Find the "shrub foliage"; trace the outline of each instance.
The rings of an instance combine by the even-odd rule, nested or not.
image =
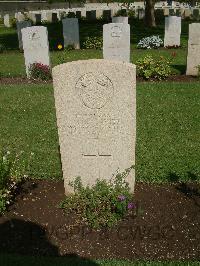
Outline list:
[[[103,180],[98,179],[95,184],[91,187],[88,186],[84,187],[81,181],[81,177],[77,177],[74,182],[70,184],[74,190],[74,194],[67,196],[65,200],[61,203],[60,207],[64,209],[67,213],[71,213],[75,212],[78,216],[80,222],[86,222],[90,226],[94,228],[106,227],[110,227],[116,224],[120,220],[129,212],[134,208],[134,204],[132,202],[132,197],[128,183],[125,180],[127,176],[133,167],[131,167],[121,174],[117,174],[110,182]]]

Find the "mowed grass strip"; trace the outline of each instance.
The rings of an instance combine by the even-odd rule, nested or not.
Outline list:
[[[158,58],[161,56],[171,60],[171,66],[173,74],[185,74],[186,68],[186,63],[187,53],[186,49],[164,49],[164,48],[156,50],[149,50],[135,49],[135,48],[131,50],[131,62],[136,64],[137,60],[143,58],[148,55],[152,55],[154,58]],[[16,51],[8,51],[0,54],[0,75],[3,77],[26,77],[24,58],[23,53]],[[103,55],[102,50],[86,49],[81,50],[61,51],[54,51],[50,52],[50,56],[52,67],[60,64],[79,60],[98,59],[102,59]],[[172,54],[175,54],[175,57],[172,57]]]
[[[39,178],[53,178],[61,176],[61,170],[59,161],[58,140],[53,93],[52,85],[36,85],[19,85],[1,86],[0,91],[0,119],[1,123],[0,132],[0,146],[5,150],[14,151],[17,155],[21,153],[21,158],[25,161],[21,164],[30,165],[30,175]],[[22,168],[25,165],[21,165]]]
[[[196,266],[200,265],[199,261],[164,261],[160,262],[154,261],[137,261],[115,260],[95,260],[83,259],[78,256],[75,255],[70,257],[40,257],[26,256],[22,256],[11,254],[0,254],[0,261],[1,261],[0,265],[5,266],[14,266],[12,265],[21,266],[27,266],[25,265],[34,266],[36,265],[41,266],[68,266],[66,265],[73,266],[134,266],[188,266]]]
[[[161,82],[159,83],[137,83],[137,134],[136,157],[136,181],[155,182],[200,180],[200,105],[200,83],[183,83]],[[30,164],[30,170],[29,175],[35,178],[61,178],[62,174],[60,160],[53,91],[52,85],[12,85],[8,86],[4,85],[0,87],[0,147],[18,153],[23,151],[22,156],[26,164]],[[31,153],[34,154],[30,160]]]

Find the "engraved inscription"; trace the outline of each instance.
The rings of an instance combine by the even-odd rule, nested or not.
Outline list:
[[[81,77],[79,79],[77,83],[76,84],[76,88],[78,92],[80,98],[83,104],[89,108],[94,109],[99,109],[105,106],[108,101],[112,98],[114,91],[113,85],[110,79],[102,73],[94,73],[90,72],[85,74]]]
[[[108,136],[109,134],[114,136],[115,133],[119,132],[120,127],[120,123],[119,119],[116,118],[108,115],[100,116],[94,113],[90,114],[77,114],[75,115],[73,120],[74,124],[68,125],[66,125],[66,131],[68,136],[76,136],[81,137],[79,136],[84,136],[88,138],[97,139],[101,136]]]
[[[40,39],[40,36],[36,30],[35,32],[31,32],[29,36],[30,40],[32,40],[32,41]]]
[[[112,27],[111,30],[111,36],[113,37],[120,38],[122,35],[122,28],[120,26],[116,25]]]

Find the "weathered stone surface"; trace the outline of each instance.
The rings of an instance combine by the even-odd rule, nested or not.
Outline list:
[[[20,21],[22,22],[18,22],[16,23],[17,27],[18,40],[19,44],[19,49],[21,50],[23,49],[22,36],[21,30],[24,28],[31,27],[31,22],[29,21]]]
[[[176,46],[180,46],[180,42],[181,28],[181,17],[174,16],[170,16],[165,18],[165,29],[164,46],[167,47]]]
[[[186,74],[188,75],[192,75],[197,76],[198,74],[198,68],[197,68],[200,64],[200,23],[193,23],[189,25],[189,35],[188,46],[187,65],[187,69]]]
[[[128,17],[119,16],[117,17],[112,17],[112,23],[127,23],[128,25]]]
[[[30,77],[29,70],[30,65],[34,63],[42,63],[42,64],[50,66],[49,54],[49,50],[48,35],[47,28],[42,26],[33,26],[35,27],[30,27],[24,28],[21,30],[22,34],[23,47],[25,60],[26,70],[27,76]]]
[[[25,21],[25,15],[23,13],[19,12],[16,14],[16,18],[18,22],[22,22]]]
[[[113,60],[118,60],[128,62],[130,61],[130,26],[129,24],[121,23],[112,23],[108,24],[104,24],[103,29],[103,55],[104,59]]]
[[[80,49],[79,32],[79,28],[78,19],[76,18],[66,18],[62,20],[63,28],[64,46],[67,47],[69,45],[73,45],[75,49]]]
[[[121,172],[135,164],[136,119],[136,66],[128,63],[98,59],[100,60],[93,59],[68,63],[57,66],[53,68],[53,81],[59,139],[61,155],[62,167],[66,194],[74,192],[68,183],[80,175],[84,185],[93,185],[97,178],[109,180],[118,173]],[[127,179],[133,192],[134,189],[135,175],[135,171],[132,169]]]

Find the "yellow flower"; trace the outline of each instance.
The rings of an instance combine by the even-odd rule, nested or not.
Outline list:
[[[60,50],[63,48],[62,44],[58,44],[57,48]]]

